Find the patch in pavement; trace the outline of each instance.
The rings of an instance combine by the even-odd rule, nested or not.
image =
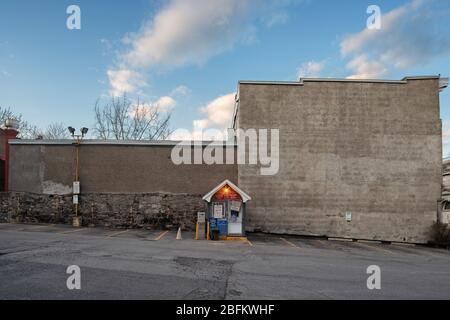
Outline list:
[[[228,279],[231,273],[231,270],[233,263],[229,261],[200,258],[184,257],[179,256],[174,258],[174,262],[176,263],[176,268],[180,270],[180,274],[190,275],[197,279],[204,281],[210,281],[215,284],[216,282],[214,295],[218,295],[222,298],[225,298],[227,289]],[[204,286],[199,286],[186,294],[183,298],[186,299],[207,299],[211,297],[212,292],[210,292],[211,288],[207,288]]]
[[[203,258],[199,258],[185,257],[177,256],[174,260],[176,267],[182,270],[183,272],[192,274],[194,276],[201,279],[210,278],[216,280],[226,280],[231,272],[231,268],[233,263],[229,261],[217,260]]]

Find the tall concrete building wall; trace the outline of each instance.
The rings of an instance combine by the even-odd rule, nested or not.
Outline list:
[[[280,166],[278,174],[271,176],[261,176],[257,166],[238,165],[238,185],[253,198],[248,205],[246,226],[251,230],[260,230],[268,232],[413,242],[424,242],[428,240],[429,228],[436,219],[438,202],[441,194],[442,168],[441,122],[439,112],[439,77],[418,77],[395,81],[353,81],[326,79],[312,79],[289,83],[240,82],[234,127],[245,129],[255,128],[280,129]],[[346,221],[346,213],[351,213],[351,221]]]

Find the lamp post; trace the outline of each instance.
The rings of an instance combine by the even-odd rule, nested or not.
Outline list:
[[[74,143],[76,151],[76,157],[75,178],[73,184],[73,193],[74,215],[72,225],[75,227],[81,227],[81,217],[78,216],[78,209],[80,189],[79,175],[80,169],[80,148],[81,142],[84,137],[88,132],[88,128],[84,127],[80,129],[81,135],[75,135],[76,129],[70,126],[69,125],[68,129],[71,135],[74,140]]]

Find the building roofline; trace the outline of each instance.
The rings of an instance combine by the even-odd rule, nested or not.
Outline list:
[[[224,146],[233,147],[237,145],[226,140],[222,141],[189,141],[161,140],[142,140],[138,141],[130,140],[108,140],[86,139],[81,142],[82,145],[107,145],[116,146],[120,145],[129,146],[167,146],[172,147],[177,145],[186,146]],[[71,145],[75,144],[75,141],[71,139],[54,140],[22,139],[16,139],[12,140],[9,140],[9,144],[14,145]]]
[[[249,80],[241,80],[237,83],[240,85],[243,84],[247,84],[266,85],[303,85],[303,83],[299,81],[267,81]]]
[[[238,111],[239,105],[239,85],[278,85],[299,86],[303,86],[305,82],[331,82],[354,83],[375,83],[398,84],[407,84],[408,81],[413,80],[426,80],[435,79],[440,81],[439,86],[440,92],[448,86],[448,78],[444,78],[439,75],[426,75],[424,76],[407,76],[399,80],[377,79],[359,79],[337,78],[301,78],[297,81],[269,81],[247,80],[242,80],[238,82],[238,94],[233,112],[232,127],[235,128],[236,120],[236,116]]]
[[[360,79],[338,78],[301,78],[297,81],[269,81],[247,80],[242,80],[237,83],[241,84],[250,84],[273,85],[303,85],[304,82],[326,82],[365,83],[384,83],[405,84],[409,80],[417,80],[440,79],[440,75],[429,75],[427,76],[406,76],[400,80],[380,79]]]

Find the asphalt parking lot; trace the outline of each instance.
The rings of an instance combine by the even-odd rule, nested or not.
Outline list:
[[[193,233],[182,232],[183,240],[175,240],[176,232],[155,230],[115,230],[96,228],[74,228],[63,225],[0,224],[0,299],[341,299],[450,299],[450,250],[395,244],[388,245],[368,242],[353,242],[258,234],[250,234],[247,241],[195,241]],[[369,290],[367,286],[367,268],[372,265],[379,266],[381,273],[381,289]],[[66,283],[69,276],[66,271],[70,265],[78,265],[81,273],[81,289],[68,290]]]

